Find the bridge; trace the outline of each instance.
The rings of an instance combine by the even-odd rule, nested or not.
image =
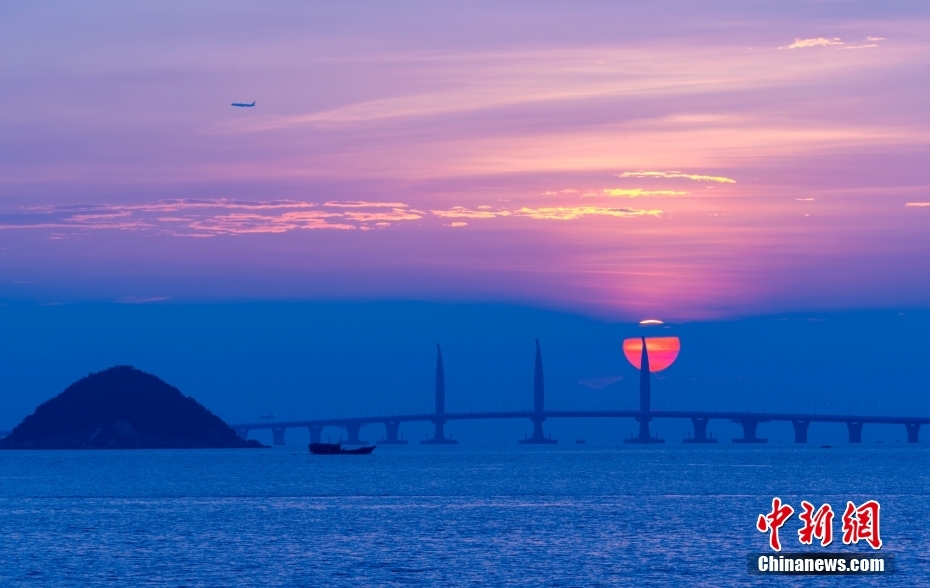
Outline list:
[[[431,413],[422,413],[275,422],[244,423],[230,425],[244,439],[254,430],[271,430],[274,445],[283,445],[287,429],[307,428],[312,442],[320,442],[324,427],[335,427],[345,430],[348,438],[343,445],[363,445],[369,442],[360,438],[361,428],[368,425],[384,425],[385,436],[378,444],[408,444],[407,440],[399,437],[400,424],[412,422],[431,422],[434,426],[434,435],[420,442],[424,444],[453,444],[458,443],[445,435],[444,425],[451,421],[503,419],[530,420],[533,426],[532,434],[517,442],[524,444],[554,444],[558,441],[544,434],[543,424],[546,420],[558,418],[632,418],[640,424],[638,434],[625,439],[625,443],[648,445],[666,442],[650,433],[650,422],[657,419],[691,419],[694,431],[682,442],[695,444],[716,443],[720,440],[707,433],[709,420],[729,421],[741,425],[743,436],[732,439],[732,443],[766,443],[767,439],[757,436],[759,424],[779,421],[790,422],[793,426],[795,443],[807,443],[810,423],[846,423],[849,443],[861,443],[863,426],[867,424],[902,424],[906,429],[908,443],[918,443],[920,426],[930,424],[930,417],[806,414],[802,413],[683,410],[652,410],[651,405],[651,381],[648,357],[644,338],[641,362],[639,391],[640,409],[620,410],[546,410],[544,376],[541,349],[537,339],[533,379],[533,410],[519,411],[445,412],[445,379],[441,351],[437,344],[437,360],[435,376],[435,410]]]

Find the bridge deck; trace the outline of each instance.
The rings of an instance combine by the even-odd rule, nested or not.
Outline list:
[[[639,417],[680,419],[703,418],[717,420],[769,422],[774,421],[793,421],[876,424],[930,424],[930,417],[855,415],[836,415],[793,413],[762,413],[758,412],[681,410],[673,411],[607,410],[583,411],[557,411],[527,411],[478,412],[462,413],[444,413],[440,415],[433,413],[355,417],[337,417],[311,420],[245,423],[229,425],[235,429],[273,429],[327,426],[361,425],[378,423],[429,422],[439,419],[446,421],[497,419],[570,418],[635,418]]]

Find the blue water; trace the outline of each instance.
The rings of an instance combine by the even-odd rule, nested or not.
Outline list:
[[[211,586],[435,586],[822,585],[930,585],[930,449],[926,446],[744,447],[722,446],[611,447],[577,446],[525,447],[379,447],[372,456],[310,456],[303,447],[250,450],[0,452],[0,586],[119,586],[126,585]],[[846,501],[880,500],[883,550],[897,554],[898,573],[880,578],[763,578],[746,573],[746,553],[766,550],[766,536],[754,529],[757,515],[768,511],[773,494],[800,510],[800,501],[829,502],[837,513],[834,544],[819,551],[850,551],[840,541],[840,517]],[[800,525],[796,514],[781,531],[786,551],[802,551],[795,534]],[[866,545],[851,548],[871,553]]]

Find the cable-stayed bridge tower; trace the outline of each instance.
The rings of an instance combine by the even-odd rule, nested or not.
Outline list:
[[[440,345],[437,343],[437,359],[435,377],[435,417],[432,421],[434,425],[434,434],[432,438],[421,441],[421,444],[457,444],[458,441],[446,437],[444,433],[445,416],[445,383],[443,363]]]
[[[642,336],[642,348],[640,364],[640,412],[647,413],[651,411],[651,384],[649,360],[647,349],[646,336]],[[664,443],[665,440],[650,436],[649,423],[653,418],[644,414],[635,418],[639,423],[639,432],[638,436],[625,439],[623,443],[649,444]]]
[[[533,436],[517,441],[521,444],[554,444],[559,442],[549,437],[545,437],[542,424],[547,419],[544,415],[544,373],[540,345],[538,339],[536,339],[536,351],[534,371],[534,403],[533,416],[530,418],[533,423]]]

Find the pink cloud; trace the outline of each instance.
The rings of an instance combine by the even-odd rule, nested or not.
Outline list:
[[[515,216],[519,216],[542,220],[573,220],[588,216],[599,216],[622,217],[626,218],[640,216],[662,216],[662,210],[638,210],[626,208],[612,208],[581,206],[579,207],[546,207],[533,209],[524,207],[514,212]]]
[[[817,47],[823,47],[839,45],[844,45],[844,44],[839,37],[830,38],[819,37],[815,38],[804,39],[796,38],[794,43],[778,48],[781,49],[795,49]]]
[[[716,176],[696,174],[689,174],[678,171],[649,171],[641,170],[634,172],[624,172],[616,175],[617,177],[624,178],[681,178],[696,181],[703,181],[730,184],[737,183],[733,179],[721,176]]]
[[[455,206],[446,210],[431,210],[431,214],[444,218],[459,218],[482,219],[511,216],[512,212],[505,210],[498,210],[496,211],[490,210],[485,207],[481,207],[477,210],[470,209],[460,206]]]
[[[391,202],[378,202],[356,201],[328,201],[323,205],[327,207],[344,208],[405,208],[409,206],[405,203]]]
[[[352,220],[363,222],[394,222],[416,220],[423,218],[423,211],[396,208],[389,212],[369,212],[351,211],[344,214],[345,218]]]

